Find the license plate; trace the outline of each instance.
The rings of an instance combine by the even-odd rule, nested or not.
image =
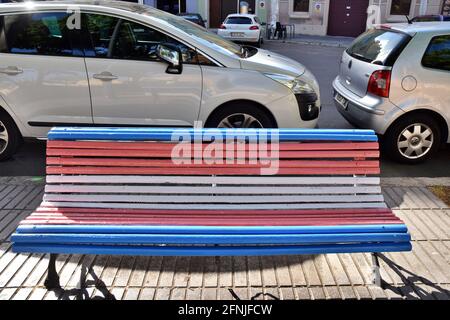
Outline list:
[[[238,32],[231,32],[231,36],[234,37],[244,37],[244,33]]]
[[[336,93],[335,98],[336,101],[345,109],[349,108],[348,107],[348,100],[338,93]]]

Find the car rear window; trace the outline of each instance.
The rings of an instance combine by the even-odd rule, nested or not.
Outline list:
[[[252,20],[250,18],[246,17],[230,17],[226,20],[225,24],[252,24]]]
[[[372,29],[359,36],[346,51],[348,54],[354,58],[374,64],[377,64],[385,66],[392,66],[401,52],[411,39],[409,35],[399,32],[382,29]]]

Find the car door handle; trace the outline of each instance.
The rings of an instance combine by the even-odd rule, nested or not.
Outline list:
[[[5,68],[0,68],[0,73],[11,75],[16,75],[24,72],[22,71],[24,70],[17,68],[19,67],[13,66],[9,66]]]
[[[118,77],[109,72],[105,71],[98,74],[94,74],[93,76],[96,80],[97,79],[105,81],[111,81],[117,79],[118,79]]]

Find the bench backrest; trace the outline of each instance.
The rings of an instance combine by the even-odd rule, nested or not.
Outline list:
[[[228,130],[228,139],[218,140],[220,132],[225,135],[225,131],[216,129],[85,128],[54,128],[49,134],[47,148],[47,182],[44,199],[44,206],[89,208],[166,209],[218,210],[222,209],[261,210],[341,208],[386,208],[379,184],[379,155],[377,138],[374,132],[369,130],[302,130],[286,129],[270,131],[264,130]],[[268,175],[263,171],[275,163],[278,169]],[[185,144],[178,143],[181,138]],[[236,161],[238,155],[243,159]],[[215,145],[210,142],[215,139]]]

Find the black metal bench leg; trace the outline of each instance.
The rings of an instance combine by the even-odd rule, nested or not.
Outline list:
[[[371,254],[372,260],[372,283],[379,287],[383,286],[382,285],[381,282],[380,267],[378,253],[373,253]]]
[[[48,270],[47,275],[47,277],[44,283],[45,287],[49,290],[60,289],[59,277],[56,270],[56,262],[57,254],[50,254]]]

